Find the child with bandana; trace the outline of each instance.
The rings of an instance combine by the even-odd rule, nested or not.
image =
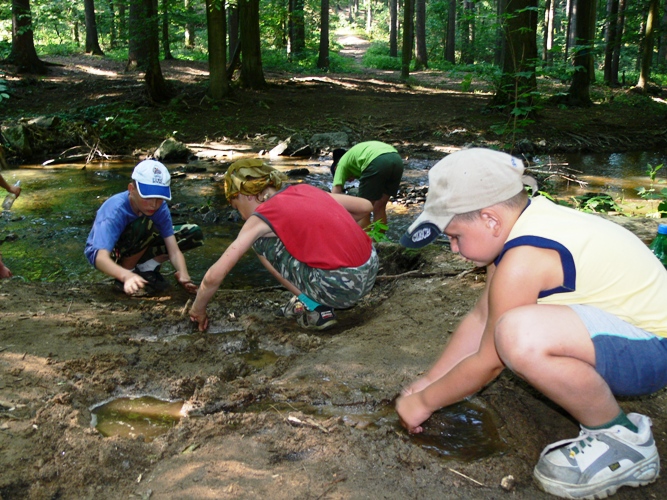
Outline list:
[[[225,176],[225,194],[231,206],[238,210],[245,222],[237,238],[206,273],[190,311],[191,320],[197,323],[201,331],[205,331],[210,323],[206,311],[207,305],[227,275],[243,255],[252,248],[268,271],[294,296],[281,310],[282,316],[295,318],[301,327],[322,330],[337,324],[334,308],[350,308],[371,290],[379,267],[378,258],[371,240],[358,223],[370,213],[372,206],[367,200],[339,194],[331,194],[306,184],[285,185],[286,176],[258,159],[238,160],[230,166]]]

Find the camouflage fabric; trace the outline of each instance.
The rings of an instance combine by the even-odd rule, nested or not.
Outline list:
[[[273,186],[277,191],[288,178],[281,172],[267,165],[260,159],[244,159],[232,163],[226,172],[224,180],[225,186],[225,195],[228,201],[234,198],[239,194],[250,195],[255,195],[260,193],[268,186]]]
[[[351,307],[372,290],[379,268],[379,261],[374,247],[368,261],[361,266],[354,268],[349,267],[330,270],[313,268],[299,261],[288,253],[283,243],[276,237],[264,237],[259,239],[253,244],[253,248],[257,254],[267,259],[278,273],[295,286],[308,297],[321,304],[334,308],[342,309]]]
[[[145,217],[140,217],[127,227],[120,237],[111,255],[112,259],[117,262],[122,258],[131,256],[146,250],[138,263],[144,262],[160,255],[168,255],[164,241],[151,220]],[[180,250],[184,252],[203,245],[203,234],[201,228],[194,224],[174,225],[174,234]]]

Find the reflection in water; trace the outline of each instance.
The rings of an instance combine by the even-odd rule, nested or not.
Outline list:
[[[182,416],[181,411],[184,401],[168,402],[148,396],[136,398],[119,398],[96,407],[92,409],[93,420],[92,424],[104,437],[115,436],[134,438],[142,435],[145,442],[149,442],[159,435],[163,434],[176,425]]]
[[[83,255],[83,249],[97,210],[108,197],[127,188],[134,163],[100,163],[86,165],[63,165],[56,167],[28,166],[3,172],[3,176],[11,185],[20,179],[23,190],[11,210],[0,215],[0,248],[5,260],[15,276],[28,281],[80,281],[98,282],[109,281],[107,277],[88,264]],[[191,222],[201,225],[205,236],[205,245],[186,254],[189,272],[198,281],[237,235],[243,221],[233,215],[224,197],[221,175],[225,168],[211,164],[205,173],[196,173],[173,179],[173,199],[170,205],[175,223]],[[538,163],[566,164],[581,179],[590,184],[582,189],[575,184],[562,186],[562,195],[575,196],[590,191],[608,192],[617,200],[639,200],[635,188],[639,186],[649,187],[650,181],[646,172],[647,165],[666,165],[657,175],[657,180],[664,184],[667,179],[667,153],[640,152],[605,155],[558,155],[535,158]],[[273,285],[274,281],[250,251],[233,270],[223,284],[223,288],[245,288],[257,286]],[[292,182],[304,182],[326,188],[332,187],[328,161],[317,162],[310,160],[287,159],[272,162],[273,166],[283,171],[305,168],[310,172],[307,176],[295,178]],[[397,241],[408,226],[421,211],[422,205],[390,204],[388,206],[390,225],[387,235],[391,241]],[[417,186],[427,184],[428,170],[436,161],[409,160],[404,173],[404,182]],[[167,263],[163,268],[165,275],[174,271]],[[168,165],[172,172],[179,165]]]
[[[486,410],[468,401],[464,401],[435,412],[423,425],[423,433],[412,436],[412,439],[426,449],[445,457],[471,461],[500,452],[504,449],[504,444],[499,435],[490,413]]]

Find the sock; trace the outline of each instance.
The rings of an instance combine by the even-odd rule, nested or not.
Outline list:
[[[321,305],[317,302],[311,299],[304,294],[303,293],[298,296],[298,300],[302,302],[306,308],[310,311],[314,311],[315,309]]]
[[[583,426],[587,429],[594,430],[608,429],[616,425],[620,425],[625,427],[635,433],[639,432],[637,426],[630,421],[625,412],[622,411],[612,420],[602,425],[598,426]]]
[[[143,272],[154,271],[157,267],[161,266],[159,265],[161,264],[154,259],[151,259],[147,261],[136,265],[136,269],[139,271]]]

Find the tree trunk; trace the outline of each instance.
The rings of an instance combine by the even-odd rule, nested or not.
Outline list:
[[[398,30],[397,26],[398,22],[398,0],[390,0],[390,54],[388,54],[392,57],[397,57],[398,53],[397,50],[397,46]]]
[[[660,67],[667,67],[667,4],[665,4],[662,19],[661,26],[661,35],[659,45],[657,60]]]
[[[366,11],[366,33],[370,33],[372,29],[372,23],[373,19],[372,14],[372,0],[365,0],[366,6],[367,6]]]
[[[576,49],[574,53],[574,61],[575,71],[573,75],[572,82],[567,94],[567,103],[574,106],[591,106],[590,89],[592,64],[595,32],[596,10],[596,0],[576,0],[577,6],[575,29]]]
[[[503,48],[503,68],[500,84],[492,101],[493,106],[506,108],[512,111],[515,116],[526,116],[533,113],[533,93],[537,90],[536,71],[536,63],[538,55],[536,34],[537,28],[537,0],[504,0],[504,16],[503,29],[504,33]]]
[[[449,0],[447,32],[447,40],[445,52],[445,59],[454,65],[456,61],[455,56],[456,25],[456,0]]]
[[[192,19],[194,15],[192,4],[192,0],[184,0],[184,8],[186,16],[186,20],[184,30],[184,44],[186,48],[191,49],[195,48],[195,25]]]
[[[116,27],[116,21],[115,6],[113,0],[109,0],[108,2],[110,14],[110,18],[109,20],[110,24],[109,29],[109,42],[111,48],[116,48],[117,44],[116,43],[117,38]]]
[[[497,27],[496,34],[496,46],[494,52],[494,64],[502,68],[503,63],[505,54],[504,51],[505,45],[505,35],[503,26],[503,22],[499,22]],[[496,12],[498,20],[503,20],[505,16],[505,2],[501,0],[498,0],[497,5]]]
[[[618,79],[620,60],[620,56],[622,45],[622,40],[625,24],[626,0],[620,0],[618,10],[618,19],[616,25],[616,33],[615,37],[616,43],[614,44],[611,65],[611,74],[616,76],[616,82],[625,85],[625,75],[620,83]]]
[[[146,70],[148,65],[148,53],[147,32],[145,24],[147,19],[147,14],[145,0],[129,0],[128,45],[128,59],[125,70],[128,71]]]
[[[321,16],[320,35],[319,52],[317,66],[320,69],[328,70],[329,68],[329,0],[321,0]]]
[[[567,25],[567,29],[565,39],[564,62],[567,63],[570,51],[570,49],[575,45],[574,36],[575,31],[574,26],[576,22],[576,13],[575,4],[576,0],[567,0],[567,18],[568,20]]]
[[[210,74],[209,87],[208,93],[213,100],[221,100],[229,93],[229,81],[227,77],[226,18],[224,0],[206,0],[207,29],[208,35],[209,70]]]
[[[607,85],[614,86],[618,86],[618,68],[616,67],[614,72],[614,67],[612,63],[613,59],[614,50],[618,42],[617,37],[618,33],[617,26],[618,20],[619,0],[607,0],[607,20],[605,24],[605,51],[604,74],[604,81]]]
[[[297,60],[302,55],[305,49],[305,34],[304,11],[304,0],[289,0],[289,41],[288,52],[290,56],[296,56]]]
[[[461,27],[462,33],[461,63],[466,64],[473,64],[475,59],[474,48],[474,29],[475,5],[473,1],[469,0],[464,0],[464,10],[465,12],[463,21],[459,23]]]
[[[659,24],[659,0],[650,0],[646,24],[645,36],[641,44],[642,48],[641,67],[639,80],[635,88],[644,92],[647,88],[653,56],[654,42],[654,34]]]
[[[406,81],[409,77],[410,71],[410,64],[412,57],[413,35],[413,10],[414,0],[404,0],[403,32],[402,47],[402,55],[401,78]]]
[[[428,61],[426,41],[426,9],[425,0],[415,0],[415,38],[416,42],[415,69],[418,70],[428,68]]]
[[[29,0],[12,0],[12,49],[7,61],[17,66],[18,72],[23,73],[46,74],[47,68],[44,62],[40,60],[35,50],[32,26],[32,21]]]
[[[544,49],[544,60],[549,67],[553,64],[553,55],[552,51],[553,47],[554,31],[554,25],[556,10],[556,5],[559,0],[547,0],[547,5],[545,9],[545,26]]]
[[[155,102],[164,102],[170,99],[172,94],[162,74],[159,59],[159,32],[158,23],[157,0],[143,0],[145,7],[146,17],[144,21],[144,28],[147,33],[146,39],[147,49],[147,66],[144,78],[147,86],[147,91],[151,100]]]
[[[162,0],[162,43],[164,55],[164,60],[173,60],[174,58],[170,51],[169,28],[169,0]]]
[[[84,0],[85,24],[86,30],[85,53],[95,55],[103,56],[104,54],[99,44],[98,35],[95,12],[94,0]]]
[[[227,9],[228,29],[227,28],[228,36],[228,49],[229,59],[232,60],[237,48],[239,44],[239,10],[237,5],[229,4]]]
[[[241,69],[239,81],[242,88],[247,88],[258,89],[266,86],[266,82],[262,71],[259,19],[259,0],[238,0],[241,54]]]

